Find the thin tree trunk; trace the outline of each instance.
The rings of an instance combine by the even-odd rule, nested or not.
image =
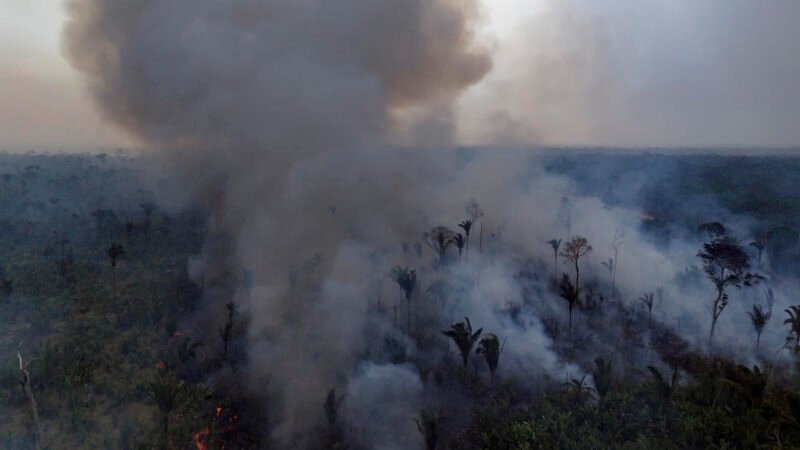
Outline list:
[[[554,276],[556,280],[557,283],[558,281],[558,254],[557,250],[554,250]]]
[[[112,268],[112,298],[115,303],[116,301],[116,269],[113,265]]]
[[[35,445],[36,450],[40,449],[41,442],[43,435],[41,424],[39,416],[37,403],[31,388],[30,374],[25,368],[22,355],[18,352],[19,366],[22,386],[31,405],[34,422],[36,428]]]
[[[708,342],[709,347],[711,347],[713,343],[713,339],[718,316],[714,313],[712,317],[712,322],[709,335]]]
[[[757,342],[756,349],[758,352],[760,345],[760,338],[761,332],[757,333]]]
[[[571,343],[572,341],[572,320],[573,306],[573,302],[570,302],[569,307],[568,331],[568,338]]]
[[[410,298],[406,298],[407,310],[407,330],[409,337],[411,334],[411,319],[410,302]]]
[[[479,253],[482,254],[482,249],[483,231],[483,222],[482,220],[480,226],[479,245]]]

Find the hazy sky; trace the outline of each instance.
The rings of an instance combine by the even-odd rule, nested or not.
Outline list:
[[[468,92],[459,103],[461,137],[467,142],[536,142],[552,144],[645,145],[750,145],[783,146],[800,144],[800,57],[800,1],[794,0],[669,0],[485,0],[495,49],[495,67],[486,79]],[[61,55],[60,36],[64,15],[61,0],[0,0],[0,150],[74,150],[132,144],[130,140],[101,120],[81,86],[81,80]]]
[[[68,151],[93,150],[101,147],[131,144],[120,133],[103,124],[88,98],[83,92],[78,76],[62,56],[60,50],[60,36],[64,15],[60,0],[0,0],[0,150],[25,151],[29,150]]]

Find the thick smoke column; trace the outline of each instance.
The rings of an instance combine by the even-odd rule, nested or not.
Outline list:
[[[209,243],[201,270],[213,275],[235,274],[245,268],[254,272],[255,286],[247,292],[239,292],[237,302],[249,318],[248,347],[252,392],[264,396],[270,389],[270,406],[277,418],[276,439],[294,443],[321,416],[321,401],[329,387],[348,383],[351,375],[375,369],[357,369],[369,293],[360,282],[371,270],[364,245],[403,234],[375,222],[390,219],[368,211],[394,202],[398,210],[408,212],[398,189],[404,171],[383,157],[386,143],[447,142],[452,131],[450,104],[459,93],[487,73],[491,61],[474,41],[472,28],[479,12],[472,0],[229,0],[72,0],[68,2],[71,18],[65,31],[67,52],[74,65],[83,72],[100,109],[114,122],[163,153],[195,194],[212,206],[212,234],[225,233],[235,239]],[[351,391],[378,392],[385,377],[359,377]],[[419,226],[409,214],[395,225],[418,233]],[[349,399],[351,410],[365,415],[369,403],[359,408],[357,397]],[[398,411],[418,411],[419,405],[397,405]],[[288,274],[300,272],[300,282],[289,282]],[[365,191],[362,182],[373,184],[374,192]],[[416,162],[418,170],[425,171],[428,163]]]
[[[106,115],[157,150],[183,186],[211,209],[210,233],[203,254],[191,269],[206,280],[205,307],[195,317],[197,330],[213,333],[223,320],[224,306],[233,297],[248,325],[241,333],[248,367],[235,376],[268,407],[280,448],[311,448],[310,431],[325,422],[321,405],[332,387],[346,395],[341,421],[358,426],[352,437],[370,448],[411,448],[420,438],[409,416],[453,399],[431,379],[451,356],[440,331],[468,314],[475,324],[509,342],[502,355],[501,373],[518,376],[530,384],[579,375],[592,359],[615,351],[613,326],[584,338],[590,349],[563,360],[545,330],[544,319],[566,323],[566,309],[549,284],[550,273],[570,269],[550,266],[554,254],[545,242],[570,235],[586,235],[596,250],[582,260],[581,280],[603,280],[606,276],[598,262],[613,254],[615,230],[627,230],[615,290],[629,300],[664,286],[665,297],[681,300],[658,305],[665,321],[674,322],[692,343],[704,342],[708,286],[677,290],[676,275],[695,273],[697,241],[675,242],[668,251],[659,251],[638,233],[642,212],[610,207],[595,198],[580,198],[567,180],[546,175],[521,153],[498,150],[483,153],[420,150],[421,145],[447,144],[453,132],[452,102],[489,70],[490,61],[473,33],[479,14],[475,2],[464,0],[224,0],[69,0],[71,19],[66,30],[68,52]],[[452,227],[471,215],[476,220],[468,258],[434,270],[436,252],[425,246],[423,232],[443,224]],[[421,284],[405,324],[392,317],[392,305],[407,313],[386,273],[397,265],[415,268]],[[467,286],[441,303],[425,291],[440,282]],[[744,312],[731,310],[719,335],[732,342],[740,338],[732,325],[745,319]],[[657,362],[658,356],[644,351],[623,356],[643,367]],[[567,194],[573,207],[568,230],[557,216]],[[481,218],[463,206],[475,196],[486,211]],[[491,135],[508,133],[500,119]],[[243,270],[252,274],[252,283],[240,283]],[[526,300],[518,315],[511,313]]]

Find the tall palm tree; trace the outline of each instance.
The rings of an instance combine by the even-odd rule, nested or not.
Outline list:
[[[469,239],[473,223],[473,221],[468,219],[461,222],[458,225],[464,232],[466,239],[465,248],[466,246],[466,252],[467,260],[469,257]]]
[[[438,436],[437,426],[438,422],[437,417],[431,412],[423,408],[420,419],[413,418],[419,431],[424,438],[426,450],[435,450],[437,446]]]
[[[568,338],[571,342],[572,338],[571,330],[572,328],[572,316],[574,307],[578,304],[579,300],[578,292],[574,285],[571,282],[568,274],[564,273],[559,285],[559,293],[561,297],[568,302],[569,317],[568,328]]]
[[[761,236],[756,238],[752,241],[751,241],[749,245],[755,248],[757,252],[757,263],[760,268],[762,264],[762,256],[767,244],[767,239],[765,236]]]
[[[790,331],[787,337],[787,346],[794,339],[794,349],[797,349],[800,344],[800,306],[794,305],[785,310],[789,317],[784,320],[784,324],[788,324],[790,327]]]
[[[182,404],[185,386],[183,381],[177,382],[169,376],[163,376],[156,380],[146,385],[145,390],[146,397],[157,406],[163,417],[163,431],[166,438],[169,432],[169,415]]]
[[[457,248],[459,253],[459,260],[461,259],[463,250],[465,246],[465,241],[466,243],[465,236],[460,233],[458,233],[454,236],[453,241]]]
[[[112,297],[115,302],[116,300],[116,268],[119,257],[120,258],[124,255],[125,251],[123,246],[117,243],[113,243],[108,250],[108,255],[110,264],[112,268]]]
[[[562,240],[560,239],[552,239],[546,243],[550,244],[553,249],[554,253],[554,277],[557,281],[558,277],[558,253]]]
[[[341,405],[345,398],[345,394],[340,397],[337,397],[335,387],[334,389],[329,390],[324,403],[323,407],[328,423],[330,427],[334,427],[336,425],[338,416],[338,411]]]
[[[495,374],[498,367],[500,354],[502,353],[502,347],[498,338],[495,334],[486,334],[480,341],[476,353],[479,354],[483,354],[490,372],[490,381],[491,385],[494,385]]]
[[[758,350],[760,345],[760,337],[765,326],[771,317],[771,312],[765,310],[759,305],[754,304],[752,311],[747,313],[750,318],[752,324],[757,335],[756,350]]]
[[[412,270],[407,267],[397,266],[391,270],[391,277],[398,286],[406,301],[407,309],[407,331],[410,335],[411,329],[411,323],[410,302],[413,292],[417,285],[417,278],[416,271]]]
[[[603,406],[602,405],[606,396],[610,391],[613,380],[613,372],[612,370],[613,362],[611,361],[606,362],[603,358],[597,358],[595,361],[595,367],[592,372],[592,375],[599,401],[599,406]]]
[[[439,226],[425,234],[426,241],[431,247],[435,249],[439,257],[439,261],[441,265],[445,264],[446,249],[454,242],[455,233],[447,227]]]
[[[655,392],[658,403],[662,412],[663,412],[668,408],[673,396],[679,380],[679,373],[677,367],[673,370],[671,380],[667,380],[658,369],[651,365],[646,367],[651,375],[652,386]],[[665,421],[667,418],[665,414]]]
[[[447,337],[451,338],[456,345],[458,347],[462,357],[463,366],[466,367],[468,362],[469,356],[475,344],[478,340],[482,332],[482,328],[473,333],[471,323],[467,316],[465,318],[465,322],[461,322],[451,325],[451,330],[443,331],[441,332]]]

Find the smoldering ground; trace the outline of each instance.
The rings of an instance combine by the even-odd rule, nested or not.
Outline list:
[[[338,420],[350,443],[371,448],[406,448],[421,440],[411,418],[423,409],[440,410],[454,392],[436,381],[445,366],[461,363],[440,332],[467,315],[476,327],[508,339],[501,358],[501,376],[524,378],[531,387],[580,375],[597,353],[614,354],[640,366],[659,362],[653,350],[622,351],[619,326],[597,326],[603,315],[577,316],[576,323],[596,322],[574,331],[585,352],[570,351],[563,341],[567,310],[551,285],[552,273],[572,272],[569,265],[551,266],[550,239],[586,235],[595,251],[579,262],[595,296],[613,297],[601,262],[613,252],[617,230],[625,230],[624,246],[618,256],[615,282],[620,298],[632,301],[643,292],[664,286],[668,300],[657,306],[665,323],[680,315],[701,318],[712,288],[679,284],[674,279],[696,261],[697,242],[677,242],[664,252],[639,233],[641,210],[606,205],[593,195],[580,195],[566,178],[548,175],[521,151],[454,152],[448,149],[454,129],[452,104],[464,90],[482,78],[491,67],[491,57],[474,32],[481,13],[473,0],[235,1],[70,0],[66,51],[107,117],[159,151],[160,166],[211,212],[208,244],[192,270],[208,284],[204,305],[191,320],[199,331],[216,328],[225,303],[233,299],[247,330],[238,331],[243,361],[236,376],[248,394],[260,400],[270,412],[270,437],[281,447],[307,448],[319,442],[313,430],[324,428],[323,402],[331,387],[346,395]],[[474,222],[464,254],[451,245],[438,245],[431,231],[440,225],[455,230],[466,218]],[[397,265],[416,270],[416,288],[403,298],[387,273]],[[689,320],[681,323],[681,335],[702,346],[706,322]],[[720,335],[729,340],[737,331],[720,323]],[[248,273],[248,283],[239,283],[242,271]]]

